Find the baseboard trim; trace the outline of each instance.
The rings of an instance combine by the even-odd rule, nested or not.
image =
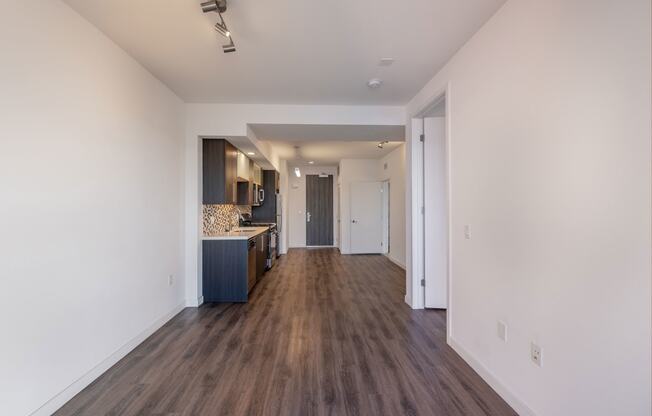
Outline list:
[[[483,379],[493,388],[496,393],[508,403],[520,416],[536,416],[535,412],[530,408],[514,394],[492,373],[470,353],[451,337],[448,338],[448,343],[455,352],[462,357],[464,361],[472,367],[480,376]]]
[[[401,269],[406,270],[406,266],[397,260],[393,258],[387,253],[383,253],[384,256],[393,263],[401,268]]]
[[[59,393],[50,399],[35,411],[29,414],[31,416],[50,416],[110,368],[123,358],[146,339],[184,309],[185,301],[176,306],[169,312],[160,318],[117,350]]]

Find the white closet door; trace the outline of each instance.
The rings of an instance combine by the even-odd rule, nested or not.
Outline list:
[[[425,244],[424,248],[425,268],[425,308],[433,308],[446,309],[448,305],[447,299],[448,275],[448,224],[447,179],[445,131],[445,117],[440,117],[424,118],[424,224]]]
[[[382,220],[382,182],[353,182],[350,187],[350,210],[351,214],[350,235],[350,249],[352,254],[361,254],[382,253],[382,233],[383,229]]]

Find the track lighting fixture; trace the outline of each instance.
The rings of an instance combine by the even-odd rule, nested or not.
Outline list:
[[[377,147],[381,149],[383,149],[385,144],[387,144],[390,142],[388,141],[382,141],[378,143]]]
[[[214,29],[223,36],[229,39],[229,44],[223,45],[222,48],[224,53],[228,53],[236,51],[236,48],[230,32],[227,27],[222,15],[227,9],[227,5],[226,0],[212,0],[201,3],[202,10],[204,13],[215,12],[219,15],[219,22],[216,23]]]

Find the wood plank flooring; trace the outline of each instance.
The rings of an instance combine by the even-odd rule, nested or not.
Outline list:
[[[205,305],[199,308],[187,308],[60,409],[55,415],[297,415],[379,415],[508,416],[517,414],[445,343],[445,313],[440,311],[412,311],[404,302],[405,272],[382,256],[341,256],[335,248],[314,250],[291,250],[257,285],[248,304]]]

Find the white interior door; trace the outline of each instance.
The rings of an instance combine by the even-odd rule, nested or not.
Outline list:
[[[448,275],[448,235],[447,164],[445,133],[445,117],[440,117],[424,118],[424,237],[425,279],[425,307],[446,309],[448,305],[447,299]]]
[[[383,212],[382,207],[382,182],[353,182],[350,187],[350,211],[351,215],[350,234],[350,248],[352,254],[361,254],[382,253],[383,228],[382,219]]]

